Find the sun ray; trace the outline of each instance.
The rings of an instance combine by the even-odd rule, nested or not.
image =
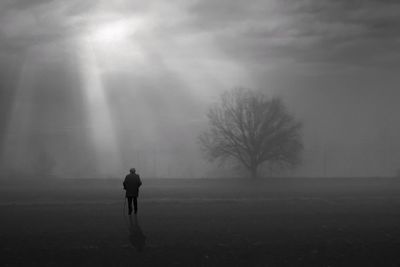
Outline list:
[[[29,59],[26,59],[22,66],[14,100],[11,113],[4,140],[2,155],[4,165],[8,167],[12,171],[19,170],[19,172],[29,172],[30,168],[30,151],[28,151],[29,143],[29,135],[35,131],[34,122],[34,83],[35,75],[34,68]]]
[[[116,131],[112,122],[112,117],[104,86],[102,82],[101,73],[97,63],[96,53],[90,43],[82,43],[81,60],[81,71],[83,84],[83,88],[86,99],[90,129],[97,162],[97,171],[103,176],[107,176],[114,175],[121,171],[121,164],[120,155],[117,142]]]

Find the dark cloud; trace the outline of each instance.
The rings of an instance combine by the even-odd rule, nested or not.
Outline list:
[[[331,1],[327,0],[323,1],[308,0],[298,1],[285,0],[287,1],[252,1],[248,2],[236,1],[201,1],[192,8],[194,26],[197,30],[212,31],[221,48],[230,55],[236,57],[240,60],[257,61],[261,63],[272,58],[286,58],[306,63],[319,62],[355,65],[359,64],[382,65],[396,67],[400,66],[397,47],[400,34],[400,3],[393,1]]]
[[[302,63],[322,62],[336,64],[365,65],[393,67],[399,67],[398,47],[400,35],[400,4],[396,1],[382,1],[372,0],[360,1],[302,0],[234,1],[229,0],[215,1],[206,0],[194,2],[186,11],[190,19],[168,27],[168,23],[159,26],[159,34],[185,34],[206,33],[214,39],[224,53],[238,61],[260,64],[267,60],[291,60]],[[92,9],[104,3],[93,1],[52,1],[44,0],[28,1],[20,0],[16,1],[6,1],[0,5],[2,11],[0,15],[0,50],[4,53],[19,53],[29,47],[55,41],[72,36],[83,29]],[[156,1],[150,1],[146,4],[133,1],[114,5],[115,12],[131,16],[158,6]]]
[[[0,5],[2,12],[0,13],[5,13],[9,11],[10,10],[24,10],[37,7],[38,5],[47,4],[53,1],[51,0],[5,0],[0,3]]]

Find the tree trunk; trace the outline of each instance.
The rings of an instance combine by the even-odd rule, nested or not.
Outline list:
[[[258,166],[252,166],[250,169],[251,178],[254,179],[258,178]]]

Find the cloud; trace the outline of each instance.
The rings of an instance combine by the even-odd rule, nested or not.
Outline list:
[[[244,63],[261,64],[269,60],[273,65],[280,61],[306,64],[319,63],[353,65],[365,64],[398,67],[399,63],[396,53],[400,31],[400,2],[388,0],[384,1],[370,0],[363,1],[299,0],[270,0],[236,1],[229,0],[213,1],[209,0],[195,1],[173,1],[166,4],[159,1],[149,1],[145,3],[137,1],[76,1],[50,1],[46,0],[20,1],[5,1],[0,4],[0,50],[17,53],[32,46],[72,37],[82,31],[87,25],[99,19],[99,15],[104,19],[113,13],[117,16],[139,16],[145,13],[151,16],[155,22],[152,29],[156,35],[168,38],[178,38],[187,36],[202,35],[212,39],[227,56]],[[98,14],[93,17],[93,10]]]
[[[271,0],[267,1],[200,1],[192,7],[193,25],[196,30],[212,32],[222,49],[231,56],[240,61],[245,61],[258,64],[264,64],[270,60],[287,60],[304,64],[319,63],[349,65],[383,65],[396,67],[400,66],[399,58],[390,56],[397,51],[396,40],[400,33],[400,3],[393,1],[328,1],[305,0],[297,1],[288,0],[282,1]]]

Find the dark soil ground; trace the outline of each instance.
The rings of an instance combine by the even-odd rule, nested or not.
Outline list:
[[[222,180],[158,180],[144,179],[139,202],[139,213],[130,220],[128,216],[123,214],[123,194],[121,180],[84,180],[0,181],[0,266],[400,266],[400,180],[384,178],[350,179],[281,178],[256,181],[226,179]]]

